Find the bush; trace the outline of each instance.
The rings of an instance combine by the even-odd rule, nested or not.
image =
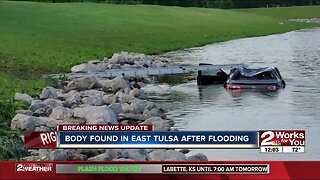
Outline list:
[[[11,131],[10,126],[11,120],[15,114],[17,108],[18,108],[25,105],[18,102],[16,102],[12,99],[7,99],[5,100],[0,100],[0,160],[16,159],[20,159],[22,157],[26,155],[26,151],[23,147],[23,143],[21,138],[20,137],[21,132],[17,131]]]
[[[6,136],[0,136],[0,160],[17,160],[25,156],[26,156],[27,152],[24,148],[23,145],[23,143],[20,137],[17,137],[15,133],[12,134],[12,132],[7,132],[8,135]]]

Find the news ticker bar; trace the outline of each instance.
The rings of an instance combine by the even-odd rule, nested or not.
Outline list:
[[[158,132],[112,132],[90,131],[68,132],[64,131],[58,133],[59,139],[58,137],[57,148],[258,148],[258,133],[255,131],[217,131],[213,132],[201,131],[180,131]]]
[[[146,161],[140,162],[132,161],[128,162],[118,161],[101,161],[97,162],[87,161],[2,161],[0,164],[0,179],[40,179],[72,179],[80,180],[85,179],[95,179],[99,178],[103,179],[128,179],[128,174],[130,179],[148,180],[157,179],[165,180],[175,178],[186,180],[191,179],[248,179],[320,179],[320,161],[204,161],[194,162],[186,161],[182,162],[174,161],[161,161],[154,162]]]
[[[270,174],[270,164],[56,164],[56,173],[59,174],[125,174],[123,173],[132,174]]]
[[[244,148],[257,149],[260,147],[260,153],[301,153],[305,151],[305,130],[272,130],[250,131],[169,131],[165,132],[153,131],[153,125],[58,125],[58,132],[31,132],[25,133],[24,140],[25,148],[111,148],[187,148],[191,149],[196,148],[215,148],[246,149]]]

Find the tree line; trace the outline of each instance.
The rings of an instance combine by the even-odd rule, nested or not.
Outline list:
[[[158,5],[171,6],[194,7],[217,8],[227,9],[232,8],[246,8],[269,7],[282,7],[291,6],[314,5],[320,5],[320,0],[30,0],[28,1],[49,2],[53,3],[58,2],[90,2],[103,3],[126,4],[141,4]]]
[[[290,6],[313,5],[318,5],[320,4],[320,0],[106,0],[110,3],[123,4],[144,4],[159,5],[172,6],[195,7],[220,8],[226,9],[231,8],[244,8],[267,7],[283,7]]]

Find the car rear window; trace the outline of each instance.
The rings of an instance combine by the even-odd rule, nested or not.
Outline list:
[[[232,79],[235,80],[269,80],[276,79],[275,75],[270,71],[266,72],[260,73],[256,75],[251,77],[243,76],[240,72],[236,72],[233,76]]]

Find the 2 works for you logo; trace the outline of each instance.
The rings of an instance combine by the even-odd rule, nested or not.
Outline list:
[[[303,130],[270,130],[268,131],[259,131],[260,142],[260,146],[305,146],[305,131]]]
[[[53,163],[17,163],[15,166],[16,172],[53,172]]]

